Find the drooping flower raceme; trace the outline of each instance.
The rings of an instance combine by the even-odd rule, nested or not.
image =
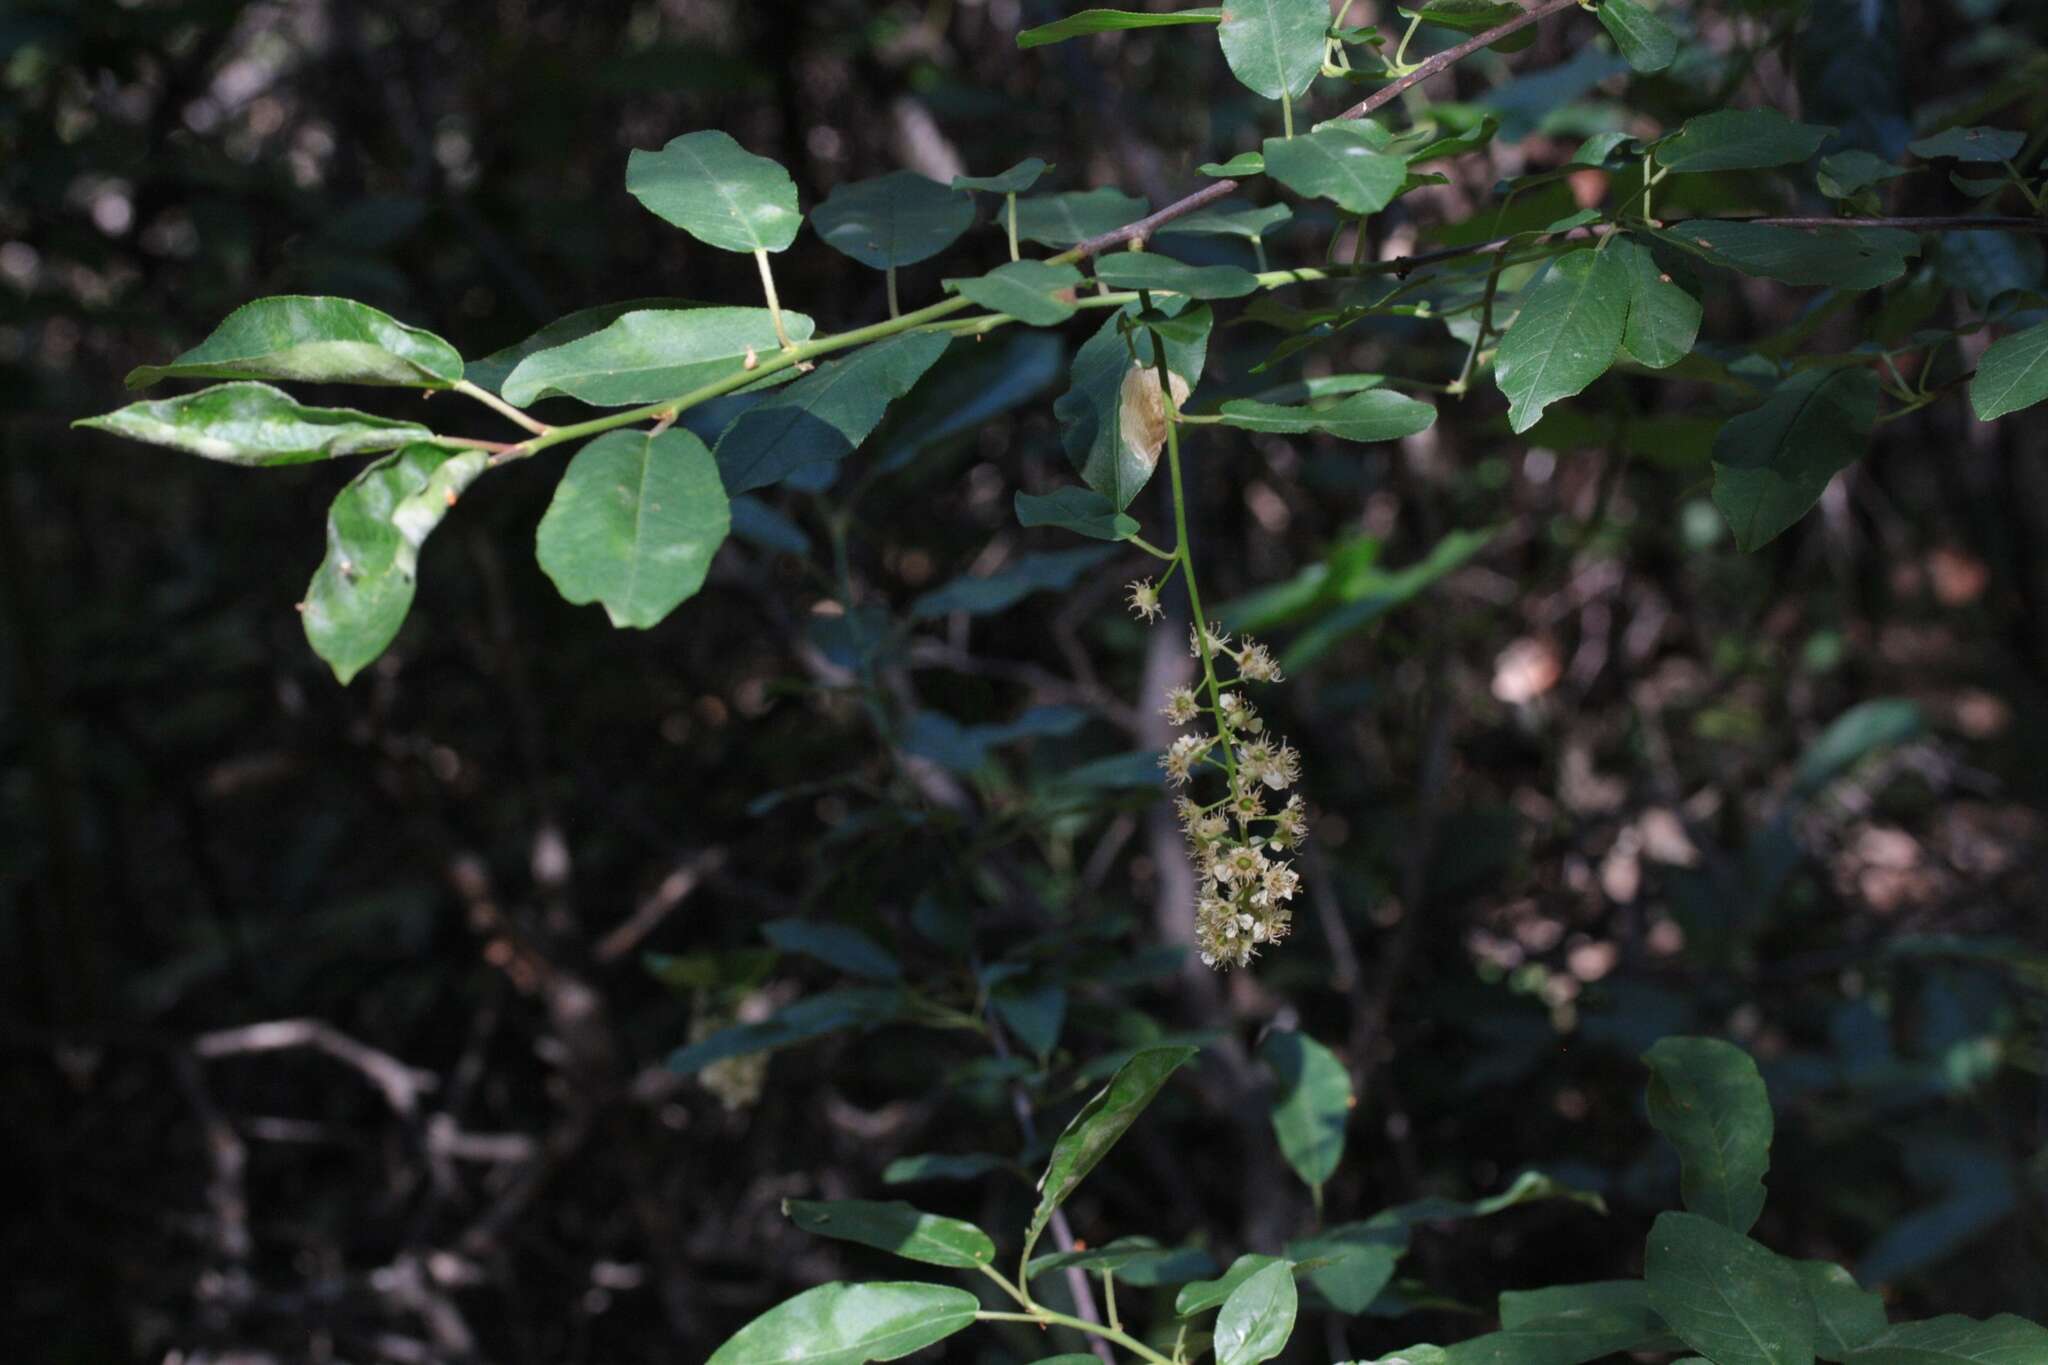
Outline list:
[[[1281,669],[1267,647],[1247,638],[1235,644],[1213,624],[1191,629],[1190,650],[1205,663],[1203,686],[1169,688],[1160,711],[1175,726],[1196,727],[1177,736],[1159,760],[1169,786],[1180,792],[1175,804],[1197,880],[1196,943],[1204,964],[1220,969],[1247,965],[1265,945],[1283,940],[1292,928],[1290,902],[1300,889],[1300,877],[1286,858],[1308,837],[1306,804],[1298,793],[1279,796],[1301,781],[1300,753],[1283,739],[1270,736],[1243,686],[1250,682],[1281,682]],[[1206,773],[1223,777],[1223,792],[1207,802],[1192,792],[1208,790],[1196,780]],[[1131,607],[1148,621],[1157,593],[1147,581],[1147,601],[1133,588]],[[1236,677],[1222,677],[1217,670],[1234,663]]]

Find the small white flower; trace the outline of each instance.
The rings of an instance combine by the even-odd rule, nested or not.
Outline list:
[[[1127,586],[1127,604],[1135,615],[1148,622],[1156,619],[1163,614],[1164,609],[1161,603],[1159,589],[1147,578],[1134,581]]]

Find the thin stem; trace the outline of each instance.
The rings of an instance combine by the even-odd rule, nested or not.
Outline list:
[[[1019,243],[1017,225],[1017,197],[1014,192],[1006,193],[1006,222],[1010,259],[1014,262],[1020,259]]]
[[[1175,553],[1163,550],[1136,535],[1125,537],[1126,542],[1162,560],[1175,561],[1179,558]]]
[[[1218,723],[1233,795],[1236,790],[1236,763],[1228,725],[1224,718],[1220,700],[1221,690],[1216,673],[1210,639],[1193,563],[1186,511],[1186,501],[1180,457],[1177,412],[1171,389],[1171,379],[1161,339],[1152,333],[1154,361],[1161,388],[1161,400],[1166,412],[1166,440],[1176,536],[1175,552],[1184,577],[1194,624],[1194,636],[1202,664],[1209,708]]]
[[[794,346],[784,327],[778,296],[767,251],[757,248],[754,253],[758,266],[766,300],[771,316],[772,324],[783,351],[787,353],[793,350]]]
[[[885,271],[888,313],[892,320],[902,316],[898,298],[897,271],[895,266],[891,265]]]
[[[1291,95],[1283,88],[1280,97],[1283,119],[1283,137],[1290,140],[1294,137],[1294,125]]]
[[[977,1267],[984,1275],[990,1279],[1012,1300],[1028,1308],[1031,1302],[1011,1281],[992,1266],[983,1264]]]
[[[1405,63],[1405,53],[1409,43],[1421,22],[1419,13],[1411,21],[1401,40],[1393,57],[1389,63],[1389,69],[1398,74],[1405,74],[1412,69]]]
[[[532,418],[520,409],[467,379],[458,381],[453,387],[455,391],[460,392],[495,411],[533,434],[543,434],[550,429],[547,425]]]
[[[1105,1311],[1109,1327],[1113,1330],[1121,1330],[1122,1326],[1116,1303],[1113,1272],[1106,1269],[1101,1272],[1104,1287]]]

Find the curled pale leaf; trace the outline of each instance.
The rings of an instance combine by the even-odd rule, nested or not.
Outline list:
[[[1124,447],[1129,457],[1142,463],[1147,470],[1155,468],[1167,435],[1167,410],[1162,398],[1162,388],[1155,367],[1133,363],[1122,380],[1119,401],[1119,426]],[[1191,392],[1187,382],[1180,374],[1169,372],[1174,403],[1177,407]]]

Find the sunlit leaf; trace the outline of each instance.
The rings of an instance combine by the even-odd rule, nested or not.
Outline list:
[[[1232,1291],[1217,1313],[1213,1344],[1216,1365],[1257,1365],[1281,1353],[1292,1333],[1299,1308],[1292,1263],[1282,1261],[1257,1270]]]
[[[336,497],[327,516],[326,553],[309,586],[301,611],[303,628],[312,647],[344,685],[384,652],[403,624],[414,596],[418,555],[425,540],[472,481],[486,468],[486,456],[480,451],[459,451],[416,443],[363,469]]]
[[[1018,47],[1026,49],[1053,44],[1073,38],[1107,32],[1190,24],[1216,24],[1221,16],[1221,7],[1198,7],[1185,10],[1160,13],[1095,9],[1083,10],[1053,22],[1019,32],[1016,39]]]
[[[74,421],[73,426],[102,431],[218,461],[248,467],[274,467],[390,450],[433,436],[429,429],[417,423],[383,418],[359,411],[305,406],[281,390],[251,380],[224,384],[168,399],[134,403],[109,414]]]
[[[995,1257],[995,1245],[984,1231],[970,1223],[924,1212],[902,1201],[814,1201],[786,1199],[782,1206],[784,1214],[809,1233],[878,1248],[911,1260],[949,1268],[968,1269],[990,1264]]]
[[[1622,350],[1628,358],[1651,369],[1663,369],[1677,363],[1694,349],[1703,315],[1702,305],[1661,270],[1650,250],[1628,238],[1618,236],[1608,242],[1607,253],[1616,257],[1627,272],[1629,284],[1628,316],[1622,339]]]
[[[728,500],[709,450],[694,434],[674,428],[659,434],[621,430],[604,433],[580,449],[560,481],[537,533],[538,560],[567,602],[601,602],[614,626],[649,628],[701,587],[712,559],[729,530]]]
[[[1083,278],[1075,266],[1032,260],[1020,260],[1002,265],[981,277],[947,280],[945,285],[992,312],[1006,313],[1032,326],[1053,326],[1072,316],[1075,310],[1074,295]]]
[[[1519,434],[1535,424],[1547,405],[1580,392],[1611,368],[1624,338],[1631,288],[1629,270],[1614,253],[1583,249],[1564,254],[1526,298],[1495,353],[1495,379],[1502,393],[1510,399],[1510,427]]]
[[[750,1322],[714,1352],[705,1365],[855,1365],[894,1360],[951,1336],[973,1322],[980,1305],[973,1293],[955,1287],[909,1282],[884,1282],[863,1284],[831,1283],[807,1290]]]
[[[1170,1046],[1142,1050],[1125,1062],[1102,1090],[1093,1095],[1055,1140],[1045,1173],[1039,1183],[1040,1198],[1025,1234],[1026,1253],[1037,1241],[1052,1216],[1150,1104],[1171,1074],[1193,1057],[1198,1049],[1191,1046]]]
[[[146,387],[167,378],[216,378],[445,388],[464,378],[463,361],[451,345],[432,333],[402,324],[381,311],[343,297],[281,296],[253,301],[235,310],[201,343],[165,365],[138,367],[127,376],[128,387]]]
[[[1408,177],[1406,158],[1387,149],[1389,140],[1385,130],[1368,120],[1340,120],[1320,126],[1314,132],[1289,139],[1268,138],[1263,150],[1266,172],[1299,194],[1331,200],[1349,214],[1370,214],[1385,208],[1402,189]]]
[[[1326,0],[1234,0],[1223,8],[1218,37],[1228,66],[1243,85],[1267,99],[1302,96],[1321,69],[1331,14]]]
[[[782,251],[792,243],[802,223],[795,185],[782,165],[745,150],[726,133],[714,130],[689,133],[671,140],[659,151],[633,150],[628,157],[626,189],[650,211],[712,247],[734,252]]]
[[[574,312],[542,327],[519,342],[468,363],[464,378],[489,391],[500,394],[505,380],[528,355],[562,346],[600,332],[627,313],[680,311],[710,306],[693,300],[665,297],[650,297],[597,306]]]
[[[1660,17],[1635,0],[1602,0],[1597,13],[1600,22],[1614,40],[1618,49],[1637,72],[1655,73],[1670,66],[1677,53],[1677,34]]]
[[[565,395],[596,406],[632,406],[685,395],[702,386],[746,372],[748,357],[774,356],[779,345],[768,309],[743,307],[710,307],[681,310],[628,311],[600,328],[563,344],[529,353],[505,377],[501,390],[507,401],[523,406],[550,395]],[[785,309],[782,324],[795,342],[809,341],[816,325],[809,316]]]

